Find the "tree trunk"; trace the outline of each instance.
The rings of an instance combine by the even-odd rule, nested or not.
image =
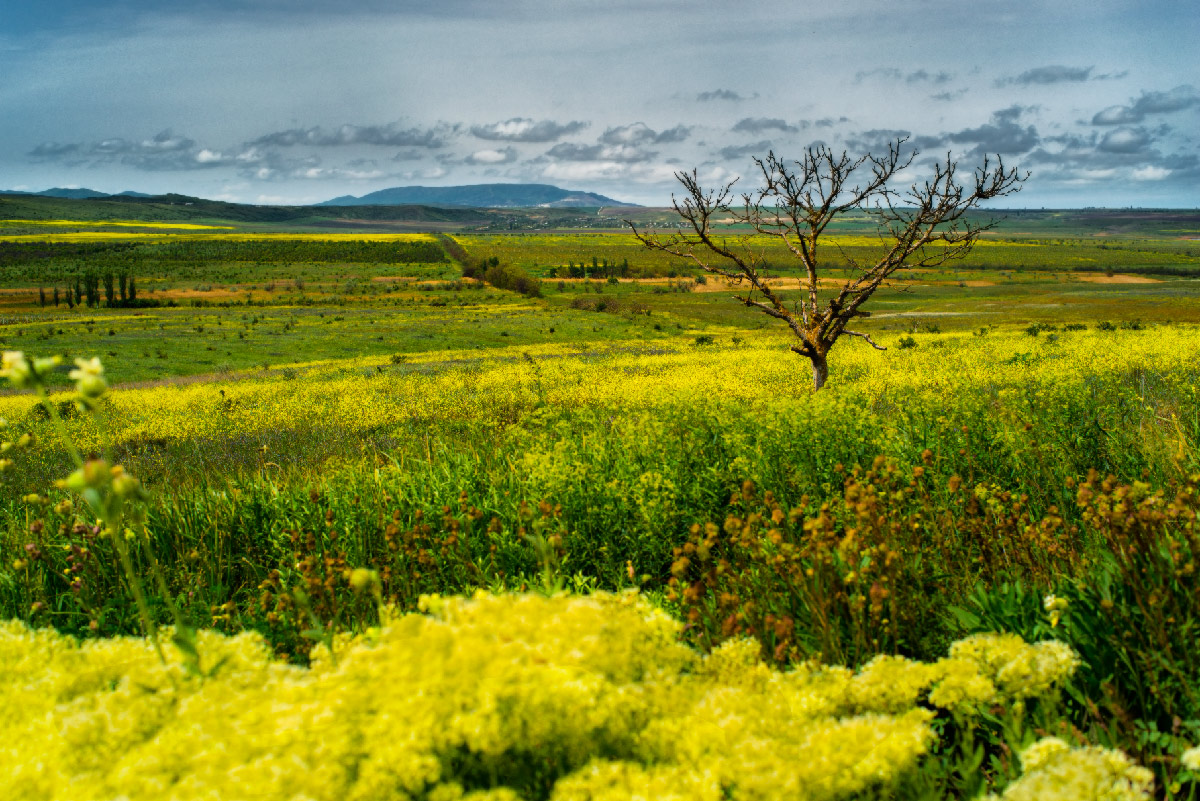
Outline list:
[[[828,364],[825,355],[810,356],[813,369],[813,378],[814,390],[820,390],[826,382],[828,375]]]

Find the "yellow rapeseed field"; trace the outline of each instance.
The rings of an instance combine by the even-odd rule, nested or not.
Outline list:
[[[174,222],[113,221],[50,220],[34,220],[9,219],[0,221],[0,225],[27,226],[86,227],[130,227],[160,229],[191,230],[234,230],[233,226],[224,226]]]
[[[750,346],[611,349],[581,351],[575,346],[543,345],[497,349],[482,357],[477,350],[423,353],[397,372],[378,358],[299,364],[293,374],[121,390],[110,395],[109,434],[116,441],[203,438],[322,426],[351,433],[409,421],[512,419],[513,414],[541,404],[559,408],[669,409],[681,405],[759,404],[825,418],[855,416],[855,410],[903,401],[964,416],[976,412],[1018,418],[1031,407],[1082,397],[1089,380],[1117,381],[1150,371],[1177,396],[1188,397],[1197,391],[1190,377],[1200,348],[1200,330],[1180,326],[1141,331],[1074,331],[1055,341],[1014,333],[928,335],[917,348],[880,352],[854,340],[834,350],[830,390],[812,394],[807,363],[773,342]],[[29,395],[0,397],[0,418],[25,420],[36,401]],[[1147,422],[1164,436],[1172,436],[1172,409],[1151,406],[1145,410]],[[103,438],[89,421],[71,423],[83,449],[99,449]]]
[[[61,242],[100,240],[139,240],[170,241],[201,240],[252,241],[261,240],[314,241],[376,241],[405,242],[431,240],[432,236],[428,234],[412,233],[351,233],[337,232],[313,234],[304,233],[250,232],[182,233],[178,234],[129,231],[92,231],[50,232],[42,234],[6,234],[0,229],[0,241],[20,242],[24,241]],[[142,226],[136,223],[128,223],[138,227],[185,228],[197,228],[201,227],[166,225]],[[93,225],[90,223],[80,223],[80,225]]]

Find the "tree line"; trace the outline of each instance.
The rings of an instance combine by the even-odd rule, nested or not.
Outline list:
[[[44,308],[51,304],[57,308],[64,302],[71,309],[77,305],[95,308],[101,306],[101,289],[103,289],[104,305],[111,308],[131,308],[158,305],[157,301],[146,300],[138,297],[136,278],[130,271],[116,272],[110,270],[87,270],[74,276],[74,282],[68,281],[63,289],[56,283],[48,295],[45,287],[39,287],[39,304]]]

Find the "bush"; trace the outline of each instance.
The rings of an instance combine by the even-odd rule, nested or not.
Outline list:
[[[463,265],[463,277],[481,280],[494,287],[517,292],[530,297],[541,297],[541,288],[540,281],[518,266],[501,264],[498,258],[494,256]]]

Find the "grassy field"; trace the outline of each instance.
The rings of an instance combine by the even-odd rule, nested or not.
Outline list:
[[[191,776],[210,789],[240,763],[315,765],[311,741],[279,742],[256,722],[280,695],[300,699],[303,718],[334,704],[355,721],[328,743],[338,769],[305,776],[311,797],[621,798],[636,788],[662,798],[789,798],[820,785],[819,798],[969,798],[1010,787],[1010,797],[1078,798],[1103,786],[1125,797],[1196,797],[1200,727],[1199,585],[1200,249],[1195,214],[1015,213],[965,261],[910,275],[878,292],[865,327],[888,351],[845,340],[832,353],[829,385],[814,395],[807,366],[768,319],[729,298],[736,290],[686,264],[643,249],[627,231],[536,230],[546,219],[513,214],[523,231],[474,230],[313,232],[311,222],[161,216],[152,222],[120,209],[25,202],[0,220],[0,344],[5,351],[66,358],[57,366],[0,395],[0,617],[0,695],[16,742],[51,744],[0,750],[0,786],[17,798],[67,792],[154,797],[185,752],[232,718],[238,743]],[[834,280],[870,254],[874,243],[852,219],[828,247]],[[523,295],[465,276],[462,260],[493,259],[534,279]],[[40,727],[65,699],[103,712],[68,741]],[[386,666],[434,652],[440,661],[395,677],[369,714],[362,695]],[[182,730],[152,698],[170,686],[183,705],[211,705]],[[97,368],[72,364],[95,356],[111,389],[80,407],[75,390]],[[282,769],[250,770],[266,796],[301,792]],[[785,298],[795,274],[775,244],[753,241],[777,267]],[[109,748],[129,754],[125,780],[99,780]],[[385,720],[404,721],[413,742],[390,743]],[[148,627],[174,626],[174,643],[138,639]],[[36,703],[18,692],[37,675],[50,690]],[[779,718],[744,714],[786,696]],[[19,768],[33,762],[63,766],[39,777]]]

